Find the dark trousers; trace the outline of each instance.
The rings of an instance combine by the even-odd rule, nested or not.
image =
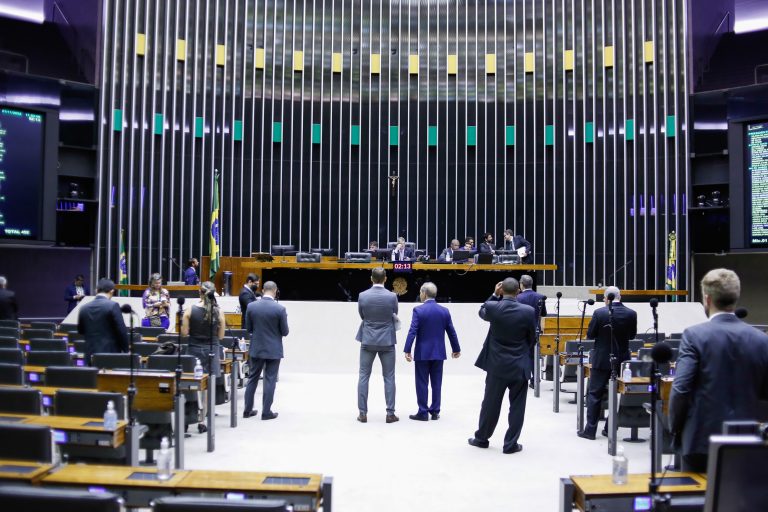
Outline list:
[[[708,454],[696,453],[690,453],[692,454],[683,455],[682,460],[682,471],[684,472],[707,473],[708,458]]]
[[[587,414],[584,432],[593,435],[595,435],[601,414],[601,406],[604,393],[610,379],[611,371],[607,369],[597,369],[593,368],[590,370],[589,383],[587,397]]]
[[[262,415],[272,413],[271,407],[273,402],[280,362],[280,359],[251,359],[249,366],[249,377],[245,392],[245,396],[244,413],[252,412],[254,403],[254,397],[262,371],[264,369],[264,385],[263,396]]]
[[[527,378],[508,379],[495,376],[488,373],[486,377],[485,391],[480,413],[479,426],[474,436],[478,441],[487,441],[492,435],[498,422],[505,392],[509,390],[510,409],[508,416],[508,429],[505,435],[503,448],[507,450],[514,448],[519,438],[523,426],[527,393]]]
[[[436,414],[440,412],[441,402],[441,389],[444,360],[427,360],[425,361],[415,361],[415,379],[418,411],[418,415],[424,416],[428,413]],[[427,407],[428,397],[428,384],[431,383],[432,391],[432,402],[431,406]]]

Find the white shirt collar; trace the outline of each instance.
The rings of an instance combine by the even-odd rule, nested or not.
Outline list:
[[[384,288],[384,285],[382,284],[373,284],[372,287],[377,287]]]
[[[269,295],[264,294],[264,295],[261,296],[262,299],[275,300],[274,298]]]
[[[712,314],[709,318],[710,321],[714,318],[720,315],[734,315],[735,317],[735,313],[734,312],[730,312],[720,311],[719,312]]]

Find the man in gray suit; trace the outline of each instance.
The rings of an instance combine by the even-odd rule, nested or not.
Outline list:
[[[398,422],[399,418],[395,414],[395,352],[396,336],[395,321],[398,310],[397,295],[385,289],[386,271],[380,267],[373,269],[371,277],[372,287],[358,296],[358,309],[362,321],[355,339],[361,343],[358,391],[358,401],[359,415],[356,419],[363,423],[367,422],[367,410],[368,388],[373,362],[377,355],[381,362],[385,386],[386,412],[386,423]]]
[[[670,399],[670,418],[671,430],[682,443],[682,471],[706,472],[710,435],[721,433],[723,421],[744,420],[759,420],[759,401],[768,399],[768,336],[737,318],[733,312],[740,295],[740,280],[732,270],[716,269],[707,273],[701,281],[703,301],[709,320],[686,329],[683,333]]]
[[[273,401],[280,361],[284,357],[282,338],[288,335],[289,331],[287,320],[287,313],[285,307],[276,302],[277,287],[275,283],[267,280],[262,289],[263,295],[259,300],[250,303],[247,308],[245,317],[246,321],[245,328],[251,335],[249,373],[249,378],[245,393],[245,401],[243,417],[248,418],[256,415],[257,411],[253,410],[254,397],[262,370],[264,370],[264,382],[262,420],[275,419],[279,415],[271,409]]]

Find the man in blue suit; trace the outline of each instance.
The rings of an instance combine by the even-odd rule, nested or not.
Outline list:
[[[759,420],[760,401],[768,400],[768,336],[734,316],[734,309],[740,295],[740,280],[732,270],[716,269],[707,273],[701,281],[703,301],[709,320],[688,328],[683,332],[670,399],[670,416],[671,430],[682,443],[682,471],[707,472],[710,435],[721,433],[723,421]]]
[[[78,317],[78,333],[85,336],[85,361],[89,364],[94,353],[117,353],[129,351],[129,339],[128,334],[119,304],[111,300],[114,294],[115,287],[114,282],[108,279],[102,278],[97,285],[97,294],[93,301],[83,305],[79,310]]]
[[[528,305],[532,307],[536,313],[536,325],[541,333],[541,317],[547,316],[546,303],[546,297],[532,289],[533,283],[533,278],[527,274],[520,277],[520,286],[521,290],[517,297],[519,303]],[[534,388],[534,378],[532,377],[529,383],[529,388]],[[534,361],[534,354],[532,350],[531,356],[532,368],[535,368]]]
[[[444,360],[447,359],[445,347],[445,333],[449,338],[454,359],[460,357],[460,348],[449,310],[436,303],[437,286],[430,282],[425,282],[420,289],[420,298],[423,304],[414,308],[412,320],[404,348],[405,358],[409,362],[415,359],[415,378],[418,410],[417,414],[408,416],[411,420],[427,421],[430,415],[432,420],[439,419],[441,403],[441,386]],[[427,408],[428,392],[428,381],[432,386],[432,405]],[[410,355],[415,340],[415,356]]]
[[[82,300],[86,296],[90,295],[89,289],[85,282],[83,275],[77,275],[73,283],[67,286],[65,290],[65,301],[68,303],[67,310],[68,315]]]
[[[249,350],[249,380],[245,391],[244,418],[249,418],[256,415],[257,411],[253,410],[254,397],[262,371],[264,369],[264,380],[263,401],[261,419],[266,420],[274,419],[279,415],[271,409],[274,397],[280,361],[284,357],[283,346],[283,338],[289,334],[286,310],[284,306],[276,302],[277,286],[273,281],[267,281],[262,287],[263,295],[259,300],[250,303],[247,308],[245,328],[252,338]]]

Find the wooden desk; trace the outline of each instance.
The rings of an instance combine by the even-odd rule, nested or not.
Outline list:
[[[268,262],[243,262],[241,267],[250,271],[259,271],[265,269],[303,269],[326,270],[361,269],[372,269],[381,267],[390,270],[394,267],[391,261],[373,261],[369,263],[355,263],[324,261],[317,263],[296,262],[294,257]],[[502,264],[484,264],[462,263],[446,264],[413,262],[413,270],[434,270],[439,271],[443,270],[480,271],[499,271],[503,272],[516,271],[557,270],[557,264],[516,264],[512,265]]]
[[[169,412],[174,410],[175,376],[172,372],[162,372],[144,373],[138,372],[134,374],[137,392],[135,396],[134,404],[135,410]],[[120,393],[126,395],[130,382],[130,372],[124,371],[102,371],[97,374],[97,390]]]
[[[545,333],[540,335],[539,341],[540,347],[540,354],[544,356],[551,355],[555,355],[555,344],[556,334]],[[578,333],[561,333],[558,352],[562,353],[565,352],[566,342],[569,341],[573,341],[578,339]]]
[[[36,484],[54,467],[50,464],[44,464],[26,461],[0,459],[0,481],[7,481],[17,483]]]
[[[672,387],[674,380],[674,376],[662,376],[660,384],[660,391],[659,396],[662,402],[662,412],[664,416],[669,416],[669,408],[670,396]]]
[[[118,448],[125,443],[125,429],[127,424],[126,420],[118,420],[116,429],[112,431],[104,430],[102,418],[87,418],[79,417],[57,416],[20,415],[1,413],[0,422],[9,420],[14,423],[31,425],[46,426],[55,431],[61,431],[67,434],[67,440],[61,442],[65,444]]]
[[[220,471],[194,470],[190,472],[177,487],[177,491],[187,493],[191,492],[218,493],[237,492],[244,493],[248,497],[289,498],[285,495],[301,495],[309,502],[314,505],[310,508],[295,508],[295,510],[316,510],[320,503],[321,493],[322,475],[317,474]],[[299,479],[305,481],[300,483],[288,483],[286,479]],[[267,483],[274,479],[277,483]]]
[[[632,377],[630,381],[626,381],[621,377],[617,377],[617,389],[620,394],[649,394],[650,378],[648,377]]]
[[[591,510],[594,502],[602,500],[614,500],[618,501],[625,499],[629,503],[630,508],[616,506],[612,510],[630,510],[635,497],[648,496],[648,486],[650,474],[629,474],[627,483],[623,485],[616,485],[612,483],[612,475],[601,475],[571,476],[570,480],[574,486],[573,503],[579,510],[584,511]],[[680,495],[703,495],[706,490],[706,476],[698,473],[676,473],[666,475],[665,479],[674,477],[681,478],[690,478],[692,482],[687,485],[663,485],[659,486],[659,492]],[[602,508],[603,511],[609,508]]]

